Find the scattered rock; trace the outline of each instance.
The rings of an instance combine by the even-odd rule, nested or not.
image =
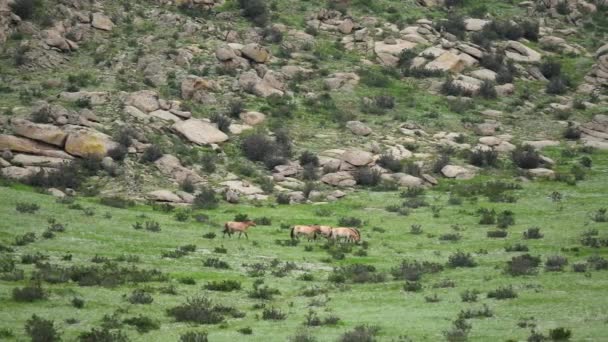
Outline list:
[[[152,112],[160,108],[158,99],[158,95],[156,92],[148,90],[142,90],[130,94],[127,99],[125,103],[126,105],[134,107],[146,113]]]
[[[469,168],[464,167],[456,165],[446,165],[446,166],[442,168],[441,172],[444,176],[448,178],[465,179],[470,179],[474,177],[475,175],[475,171]]]
[[[190,120],[181,121],[176,123],[171,127],[181,134],[187,139],[192,142],[200,145],[204,145],[223,142],[229,140],[228,136],[213,125],[207,122],[197,119],[188,119]]]
[[[105,15],[101,13],[93,13],[91,17],[91,26],[98,29],[107,31],[111,31],[113,29],[114,25],[114,24],[110,18]]]
[[[67,138],[67,133],[53,125],[47,124],[38,124],[22,119],[11,119],[11,125],[14,133],[21,136],[53,145],[63,147]]]
[[[244,123],[248,125],[253,126],[263,123],[265,121],[266,117],[263,113],[261,113],[253,111],[249,111],[249,112],[242,113],[240,114],[240,118]]]
[[[69,133],[65,143],[65,151],[72,155],[82,157],[95,156],[102,157],[106,156],[109,151],[119,146],[116,142],[112,141],[108,135],[95,131],[82,129],[78,129]]]
[[[356,185],[356,182],[354,178],[351,173],[344,171],[340,171],[338,172],[325,174],[321,179],[322,182],[333,186],[350,187]]]
[[[73,157],[64,151],[58,149],[54,146],[49,145],[25,138],[17,137],[9,135],[0,135],[0,150],[4,150],[7,149],[14,152],[19,152],[51,157],[67,159],[73,159]]]
[[[349,149],[344,152],[341,156],[342,160],[354,166],[364,166],[370,164],[373,160],[373,155],[368,152],[356,149]]]
[[[242,54],[249,59],[250,59],[257,63],[266,63],[270,58],[270,51],[264,47],[256,43],[252,43],[244,46],[241,50]]]
[[[147,193],[146,197],[150,200],[158,202],[181,203],[182,201],[181,197],[180,197],[169,190],[158,190]]]
[[[359,121],[347,121],[346,126],[353,134],[361,136],[366,136],[372,133],[372,130],[368,126],[363,123]]]

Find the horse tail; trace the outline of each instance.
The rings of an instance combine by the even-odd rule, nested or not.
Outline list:
[[[290,235],[291,239],[294,239],[295,238],[294,229],[295,231],[295,226],[292,226],[291,228]]]

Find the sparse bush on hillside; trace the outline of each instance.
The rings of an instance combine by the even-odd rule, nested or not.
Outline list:
[[[213,209],[218,207],[219,201],[216,196],[215,192],[212,188],[208,187],[203,187],[198,195],[196,195],[193,204],[194,208],[203,209]]]
[[[148,162],[150,163],[154,162],[159,159],[163,156],[163,152],[160,146],[156,145],[157,144],[153,144],[151,145],[145,149],[141,157],[144,162]]]
[[[239,7],[242,10],[243,16],[247,18],[257,25],[260,26],[264,26],[269,21],[270,17],[270,13],[265,0],[238,0]]]
[[[14,301],[21,302],[34,302],[34,301],[46,299],[48,296],[47,292],[43,289],[40,283],[35,283],[21,288],[14,288],[12,292],[12,297]]]
[[[217,324],[223,322],[225,314],[231,314],[236,311],[234,308],[215,305],[207,297],[194,297],[189,299],[184,303],[182,304],[167,310],[167,313],[172,316],[179,322],[191,322],[199,324]]]
[[[541,233],[540,232],[540,228],[538,227],[530,227],[523,233],[524,239],[539,239],[543,238],[543,234]]]
[[[232,120],[227,116],[217,113],[216,113],[209,118],[211,122],[216,124],[219,130],[220,130],[225,133],[230,133],[230,126],[232,122]]]
[[[309,164],[316,167],[319,166],[319,159],[317,155],[312,152],[308,151],[303,151],[299,158],[300,165],[304,166]]]
[[[253,134],[243,139],[241,143],[241,149],[246,158],[252,161],[263,162],[268,168],[272,168],[277,165],[284,164],[288,155],[288,151],[279,143],[278,138],[274,141],[268,137],[262,134]],[[285,144],[290,144],[288,140]]]
[[[496,166],[498,161],[498,153],[493,150],[489,150],[475,149],[470,152],[468,157],[470,165],[471,164],[479,167]]]
[[[567,79],[562,76],[555,76],[557,77],[552,77],[547,84],[545,90],[547,94],[558,95],[562,95],[566,93],[569,87],[569,83],[568,79]]]
[[[506,271],[509,274],[513,276],[532,275],[537,273],[537,268],[540,263],[540,257],[534,257],[527,253],[519,256],[512,257],[511,261],[508,261]]]
[[[120,330],[111,329],[107,327],[103,327],[101,328],[93,328],[89,331],[81,333],[78,337],[78,342],[128,342],[129,340],[126,334],[125,334]]]
[[[540,165],[541,161],[540,155],[535,149],[535,148],[529,145],[526,145],[517,147],[513,152],[511,156],[514,163],[517,166],[524,169],[531,169],[536,168]]]
[[[441,89],[441,93],[447,96],[464,96],[469,97],[473,95],[473,93],[469,90],[459,85],[454,82],[453,78],[450,77],[442,84]]]
[[[507,286],[502,286],[488,292],[487,295],[488,298],[493,298],[499,300],[517,298],[517,294],[516,292],[511,285]]]
[[[563,271],[564,266],[568,265],[568,261],[565,257],[557,255],[552,255],[554,256],[549,256],[545,262],[545,267],[546,271],[553,272]]]
[[[443,32],[444,31],[449,33],[459,38],[463,38],[465,33],[465,26],[464,19],[462,16],[454,14],[449,14],[447,19],[439,21],[436,25],[436,29]],[[449,0],[452,1],[456,0]]]
[[[377,164],[388,170],[392,171],[393,172],[400,172],[403,170],[403,166],[400,161],[393,157],[392,155],[388,154],[384,154],[378,159]]]
[[[25,329],[26,333],[30,336],[32,342],[53,342],[62,340],[60,334],[54,325],[53,321],[44,319],[34,314],[27,321],[25,325]]]
[[[180,335],[180,342],[208,342],[208,334],[207,332],[197,331],[191,331],[184,334]]]
[[[448,262],[448,266],[453,268],[462,267],[473,267],[477,266],[477,264],[474,260],[470,253],[465,253],[461,251],[457,251],[457,252],[449,256]]]
[[[16,0],[10,4],[11,10],[23,20],[27,20],[32,19],[35,15],[38,8],[43,8],[44,4],[43,0]]]
[[[338,341],[341,342],[372,342],[376,340],[375,336],[380,332],[380,328],[375,326],[369,326],[359,325],[352,330],[348,331],[341,335]]]
[[[380,171],[367,167],[361,167],[354,176],[357,184],[364,186],[374,186],[378,184],[381,179],[381,175]]]
[[[497,93],[495,87],[494,82],[487,80],[485,80],[480,87],[479,92],[478,94],[482,97],[488,99],[494,99],[497,97]]]

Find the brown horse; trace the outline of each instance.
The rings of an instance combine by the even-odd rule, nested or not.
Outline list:
[[[316,236],[319,230],[319,226],[313,225],[294,225],[296,226],[292,226],[290,234],[292,240],[294,239],[298,239],[299,241],[299,236],[301,235],[305,235],[308,239],[308,241],[315,240],[316,240]]]
[[[256,226],[255,222],[253,221],[249,221],[239,222],[231,221],[226,223],[225,223],[224,227],[223,236],[224,238],[226,233],[227,234],[231,237],[233,233],[239,233],[239,237],[238,237],[240,240],[241,235],[244,234],[248,240],[247,229],[252,226]]]
[[[329,239],[331,234],[332,228],[331,226],[317,225],[318,228],[317,235],[320,235],[328,239]]]
[[[353,228],[345,227],[339,227],[337,228],[333,228],[329,237],[333,240],[338,242],[342,240],[346,242],[359,242],[361,239],[360,233],[357,229]]]

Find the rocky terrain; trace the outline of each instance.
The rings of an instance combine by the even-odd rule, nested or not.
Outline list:
[[[1,6],[2,73],[0,139],[2,176],[28,183],[52,174],[74,160],[86,159],[95,165],[78,187],[104,195],[190,204],[200,187],[211,187],[227,201],[264,200],[283,193],[290,203],[337,200],[359,185],[427,187],[436,185],[443,178],[470,179],[481,172],[493,172],[472,156],[486,155],[505,161],[519,146],[530,145],[536,149],[563,144],[608,149],[608,120],[605,115],[608,78],[608,50],[603,1],[525,1],[498,6],[470,4],[458,1],[410,1],[365,5],[347,1],[301,2],[293,8],[286,2],[240,4],[235,1],[94,2],[38,0],[4,2]],[[544,157],[539,165],[519,172],[523,176],[555,177],[550,159]],[[263,144],[252,142],[259,151],[241,152],[250,136],[269,139]],[[55,194],[78,191],[59,181],[50,182]],[[310,166],[300,156],[304,151],[314,157]]]

